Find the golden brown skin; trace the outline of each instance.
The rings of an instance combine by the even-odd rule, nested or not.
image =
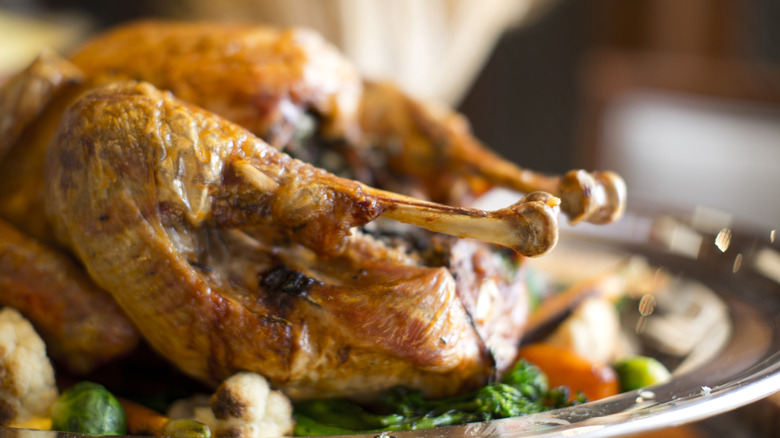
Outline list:
[[[236,125],[163,94],[148,84],[120,83],[103,86],[79,99],[67,112],[49,151],[49,183],[47,194],[51,220],[99,285],[110,291],[150,344],[189,375],[215,383],[239,370],[258,371],[294,398],[334,396],[368,397],[397,384],[421,389],[428,395],[450,394],[485,383],[494,371],[494,362],[457,294],[452,274],[444,267],[423,267],[367,237],[344,238],[347,227],[366,223],[379,213],[373,203],[359,192],[360,184],[340,179],[280,153]],[[280,186],[275,192],[261,192],[235,175],[232,164],[238,161],[253,163]],[[333,243],[341,243],[341,252],[332,253]],[[252,238],[239,233],[235,228],[245,228]],[[304,196],[290,196],[306,189]]]
[[[496,362],[496,369],[500,373],[512,366],[516,360],[519,343],[523,336],[526,323],[530,313],[528,292],[526,288],[526,280],[522,258],[506,253],[503,260],[499,262],[495,249],[466,240],[458,240],[450,250],[451,256],[449,268],[456,280],[458,295],[471,318],[480,336],[489,347]],[[504,270],[504,263],[514,266],[516,270]]]
[[[43,164],[46,147],[67,101],[66,96],[83,81],[82,74],[75,66],[52,52],[45,51],[25,70],[10,78],[0,89],[0,216],[29,235],[45,242],[52,240],[42,207]]]
[[[51,52],[45,51],[26,69],[20,74],[16,75],[3,85],[0,97],[0,161],[17,140],[23,129],[39,114],[58,91],[69,84],[79,82],[82,76],[81,72],[71,64]]]
[[[139,341],[139,334],[109,294],[96,286],[73,259],[59,250],[44,244],[52,241],[50,226],[43,213],[44,156],[49,140],[57,125],[62,111],[75,95],[82,80],[81,72],[70,63],[50,52],[44,52],[24,71],[13,77],[0,88],[0,168],[0,214],[4,219],[0,223],[0,305],[12,306],[30,319],[46,342],[49,354],[75,372],[85,373],[132,350]]]
[[[13,307],[30,319],[46,343],[48,353],[75,372],[85,373],[110,360],[123,355],[134,349],[139,339],[138,333],[111,296],[96,286],[85,274],[82,268],[67,256],[48,248],[21,234],[5,222],[0,219],[0,305]]]
[[[316,33],[300,29],[280,29],[255,25],[204,23],[183,23],[144,21],[119,27],[89,42],[71,60],[91,78],[106,76],[106,80],[128,79],[151,82],[159,88],[171,91],[179,98],[209,110],[243,126],[280,149],[288,142],[303,113],[312,109],[324,118],[324,133],[336,136],[347,136],[356,129],[355,118],[362,89],[360,77],[349,63]]]
[[[44,213],[43,195],[45,176],[43,172],[46,151],[51,138],[59,123],[62,112],[80,92],[90,86],[82,83],[63,84],[52,96],[37,116],[24,122],[17,121],[20,132],[14,144],[0,161],[0,216],[25,234],[47,244],[56,241]],[[7,87],[0,88],[0,97],[15,92]],[[53,62],[66,62],[63,60],[56,61],[54,55],[50,55],[47,59]],[[31,72],[23,72],[18,76],[29,76]]]

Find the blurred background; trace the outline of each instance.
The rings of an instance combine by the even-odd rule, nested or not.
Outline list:
[[[659,205],[687,210],[704,209],[724,227],[737,223],[763,234],[780,226],[780,2],[773,0],[505,0],[478,1],[352,0],[297,1],[233,0],[113,1],[91,0],[0,0],[0,76],[12,73],[27,64],[44,45],[66,53],[89,35],[126,20],[154,16],[184,19],[234,19],[313,27],[342,49],[369,78],[394,80],[413,95],[450,104],[468,117],[477,136],[500,153],[527,168],[558,173],[574,168],[613,169],[627,178],[631,206]],[[703,423],[718,428],[735,426],[730,436],[771,436],[778,429],[765,418],[778,417],[772,400]]]

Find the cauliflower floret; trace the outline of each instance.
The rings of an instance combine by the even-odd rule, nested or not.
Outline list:
[[[208,425],[212,429],[212,436],[256,438],[279,437],[291,434],[294,426],[291,401],[279,391],[271,391],[267,382],[260,374],[249,372],[240,372],[224,381],[210,398],[198,396],[175,402],[167,414],[172,418],[190,418]]]
[[[50,416],[50,409],[58,396],[53,367],[47,356],[44,342],[35,331],[30,322],[14,309],[7,307],[0,309],[0,425],[23,427],[39,426],[46,423]]]

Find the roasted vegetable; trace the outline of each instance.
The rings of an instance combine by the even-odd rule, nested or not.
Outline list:
[[[198,432],[197,423],[207,427],[213,436],[224,437],[263,438],[273,438],[290,435],[293,431],[292,403],[279,391],[270,387],[266,379],[257,373],[243,371],[235,374],[220,384],[212,395],[198,394],[176,401],[167,409],[167,417],[173,419],[168,425],[180,427],[188,424],[177,424],[176,421],[189,421],[192,428],[189,432]],[[184,436],[196,438],[195,434],[191,433]],[[178,436],[171,431],[167,436]],[[180,430],[177,434],[188,431]]]
[[[52,429],[60,431],[96,435],[126,435],[127,428],[126,413],[120,402],[103,386],[92,382],[85,381],[76,384],[62,393],[52,408]]]
[[[119,400],[126,412],[127,424],[127,432],[132,435],[155,436],[183,437],[190,438],[210,438],[212,434],[208,425],[189,419],[172,419],[148,407],[127,399],[120,398]]]
[[[53,367],[47,356],[44,343],[28,320],[12,307],[0,308],[0,426],[29,427],[46,427],[49,411],[58,396]],[[8,292],[0,288],[0,294]]]
[[[618,361],[613,366],[619,377],[620,389],[622,392],[634,390],[664,383],[670,379],[671,375],[667,368],[660,362],[653,358],[645,356],[629,356]]]
[[[596,400],[619,393],[619,386],[617,373],[607,364],[595,362],[578,355],[567,349],[544,343],[536,343],[522,348],[519,353],[519,357],[525,359],[539,367],[547,377],[552,387],[565,386],[576,392],[582,392],[588,400]]]
[[[247,372],[239,372],[224,381],[210,398],[208,407],[196,409],[194,419],[209,426],[216,436],[238,436],[246,438],[258,438],[288,436],[293,430],[292,405],[288,398],[277,390],[272,390],[266,379],[257,373]]]
[[[580,396],[572,402],[567,388],[549,389],[547,379],[538,367],[524,360],[519,360],[502,380],[465,395],[435,400],[426,400],[419,391],[410,391],[403,388],[396,388],[388,392],[379,406],[371,410],[346,400],[320,400],[298,403],[295,407],[296,426],[295,435],[329,435],[371,431],[413,430],[483,421],[522,415],[558,408],[586,401]]]

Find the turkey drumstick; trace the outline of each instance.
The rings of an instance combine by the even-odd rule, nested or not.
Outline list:
[[[101,189],[113,179],[120,186],[132,183],[132,189],[121,195],[146,196],[132,202],[158,202],[165,206],[168,215],[185,217],[193,226],[211,225],[223,228],[246,228],[261,225],[274,226],[285,236],[323,254],[338,252],[341,243],[352,227],[365,225],[380,215],[458,237],[474,237],[510,247],[524,255],[537,256],[549,251],[557,241],[557,198],[537,193],[530,194],[513,206],[492,212],[437,204],[372,188],[358,182],[338,177],[278,152],[240,127],[196,108],[188,106],[146,83],[118,82],[95,88],[71,108],[54,143],[64,144],[76,138],[101,151],[94,172],[85,175],[85,190]],[[60,214],[83,217],[78,197],[66,203],[64,198],[55,195],[49,202],[63,209],[50,217],[61,226]],[[58,156],[56,147],[51,154],[59,165],[52,170],[65,181],[72,182],[74,157]],[[135,175],[144,164],[155,173],[155,179],[148,181],[149,175]],[[49,194],[75,195],[56,184],[50,187]],[[164,105],[168,112],[151,111],[154,105]],[[108,164],[118,172],[106,175],[103,171]],[[91,120],[104,121],[100,123],[85,123]],[[73,156],[72,147],[65,150]]]
[[[384,151],[387,157],[387,166],[397,174],[411,176],[423,183],[424,191],[440,202],[454,202],[464,196],[461,181],[469,185],[476,194],[486,186],[501,186],[525,193],[540,191],[548,192],[561,199],[561,210],[568,215],[570,222],[575,223],[583,220],[599,224],[609,223],[618,219],[625,209],[626,187],[621,177],[612,172],[587,172],[583,170],[573,170],[561,176],[549,175],[522,168],[487,149],[471,133],[467,122],[462,116],[447,109],[422,103],[407,96],[390,83],[365,83],[361,109],[361,125],[364,132],[364,141]],[[462,175],[455,183],[446,177],[454,174]]]
[[[540,256],[552,249],[557,241],[557,209],[559,200],[543,192],[535,192],[527,195],[521,200],[509,207],[491,212],[470,208],[447,206],[361,185],[361,190],[365,197],[362,203],[372,202],[382,209],[381,216],[442,233],[464,238],[472,238],[508,247],[525,256]],[[279,189],[279,184],[245,161],[239,161],[233,164],[246,179],[261,191],[272,192]],[[291,201],[305,205],[305,201]]]

